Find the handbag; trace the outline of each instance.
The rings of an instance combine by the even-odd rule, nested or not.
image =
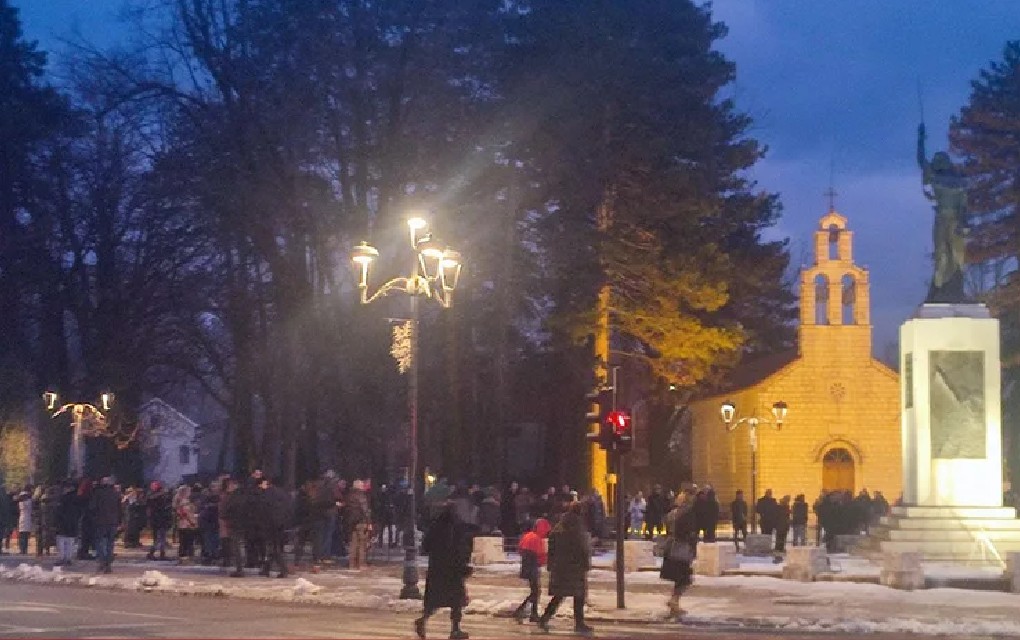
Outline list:
[[[693,549],[689,543],[676,539],[672,539],[667,551],[667,557],[670,561],[690,563],[693,559]]]

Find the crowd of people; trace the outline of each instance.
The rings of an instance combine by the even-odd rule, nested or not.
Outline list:
[[[881,492],[877,491],[872,495],[864,488],[856,497],[849,491],[824,491],[809,505],[804,494],[799,494],[793,498],[787,494],[776,500],[770,488],[753,505],[760,533],[773,536],[775,552],[784,552],[788,540],[793,547],[807,545],[807,532],[810,512],[816,516],[815,545],[825,545],[832,552],[838,535],[867,534],[870,526],[889,513],[890,505]],[[667,505],[671,504],[671,495],[663,494],[661,486],[655,486],[646,499],[640,491],[628,499],[627,530],[634,536],[642,535],[649,539],[662,530]],[[693,521],[701,541],[714,543],[717,539],[717,529],[725,513],[712,487],[707,486],[697,490],[692,508]],[[747,539],[750,507],[739,489],[727,507],[734,543],[738,549],[741,542]]]

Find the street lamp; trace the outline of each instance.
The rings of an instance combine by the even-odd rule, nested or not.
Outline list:
[[[113,393],[105,392],[101,394],[99,404],[101,408],[88,403],[70,403],[58,406],[59,398],[57,392],[48,391],[43,394],[46,409],[54,418],[64,413],[70,413],[72,424],[72,437],[69,450],[68,473],[70,477],[80,478],[84,476],[84,436],[98,436],[107,434],[107,422],[105,413],[111,409],[115,397]]]
[[[394,332],[395,340],[392,353],[397,360],[401,373],[408,372],[411,453],[408,494],[410,504],[405,515],[403,538],[405,553],[401,599],[421,599],[418,583],[416,537],[415,533],[418,454],[418,329],[419,321],[418,298],[423,297],[435,300],[444,308],[451,307],[462,268],[461,257],[458,252],[441,246],[426,229],[428,225],[424,217],[414,216],[407,221],[411,246],[414,256],[409,275],[395,278],[385,283],[373,294],[369,295],[369,271],[372,264],[379,256],[379,251],[364,241],[354,248],[352,260],[360,268],[359,289],[361,304],[368,304],[393,292],[402,292],[410,297],[411,318]]]
[[[773,421],[761,419],[756,416],[745,417],[735,420],[737,406],[731,401],[727,400],[720,406],[720,413],[728,431],[732,433],[740,424],[747,423],[749,430],[749,441],[751,452],[751,493],[752,499],[750,507],[751,525],[752,532],[756,531],[756,510],[757,490],[756,486],[757,476],[757,428],[759,424],[768,424],[774,427],[777,431],[781,429],[788,411],[788,405],[782,400],[773,403],[771,411],[773,416]]]

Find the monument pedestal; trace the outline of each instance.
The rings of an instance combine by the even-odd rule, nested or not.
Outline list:
[[[867,555],[918,551],[923,559],[1002,564],[1006,551],[1020,550],[1020,524],[1014,509],[1002,507],[1002,469],[999,324],[982,304],[925,304],[900,329],[901,367],[901,431],[903,463],[903,504],[870,530],[870,536],[856,548]]]

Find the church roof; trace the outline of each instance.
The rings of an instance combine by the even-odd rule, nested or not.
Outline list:
[[[796,349],[789,350],[761,357],[739,365],[729,377],[728,391],[734,391],[754,386],[798,359],[800,355]]]

